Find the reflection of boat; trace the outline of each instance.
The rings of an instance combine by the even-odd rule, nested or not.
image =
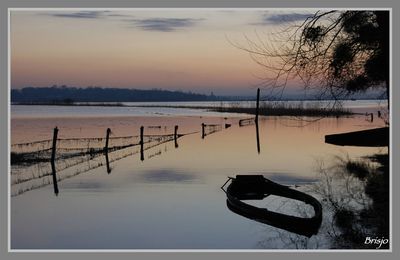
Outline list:
[[[273,226],[292,232],[309,237],[317,233],[322,221],[322,206],[316,199],[309,195],[271,181],[265,178],[261,175],[237,175],[236,178],[230,178],[231,182],[226,191],[227,197],[227,205],[230,210],[242,216]],[[241,200],[261,200],[270,195],[275,195],[301,201],[312,206],[314,210],[314,216],[309,218],[299,217],[271,211],[265,208],[259,208],[243,202]]]

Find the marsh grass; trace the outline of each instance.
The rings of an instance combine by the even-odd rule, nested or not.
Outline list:
[[[350,116],[354,114],[350,111],[339,106],[324,106],[318,103],[314,104],[307,104],[303,102],[294,103],[272,102],[262,102],[260,106],[259,113],[260,115],[269,116],[297,116],[320,117],[329,117]],[[212,111],[219,112],[237,113],[255,114],[256,110],[254,107],[246,107],[231,105],[233,106],[221,106],[212,108],[208,108]]]

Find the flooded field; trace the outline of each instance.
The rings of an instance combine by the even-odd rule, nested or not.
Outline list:
[[[311,123],[284,117],[260,117],[258,128],[252,123],[239,127],[239,120],[247,117],[214,113],[208,116],[200,115],[106,116],[96,115],[76,117],[16,116],[11,119],[11,139],[12,149],[37,149],[34,142],[44,140],[49,143],[43,149],[50,149],[54,126],[58,128],[58,148],[55,163],[55,180],[50,160],[31,165],[21,164],[11,166],[11,248],[16,249],[262,249],[331,248],[332,213],[329,208],[323,208],[323,220],[317,234],[309,237],[274,226],[261,223],[234,213],[227,207],[226,194],[220,187],[231,177],[238,175],[262,175],[275,182],[309,194],[322,201],[318,188],[323,180],[319,168],[321,162],[330,163],[338,156],[356,158],[387,152],[387,148],[373,147],[346,147],[331,145],[324,142],[324,135],[384,126],[381,120],[370,122],[363,116],[347,118],[327,118]],[[249,203],[291,215],[310,216],[313,212],[312,206],[282,197],[272,195],[263,200]],[[109,152],[80,156],[62,157],[64,149],[78,146],[89,149],[96,139],[96,147],[103,149],[107,132],[110,127]],[[143,126],[143,150],[140,144],[141,126]],[[343,185],[333,182],[333,188],[339,191]],[[354,187],[363,184],[353,181]],[[176,138],[174,126],[178,126]],[[22,143],[31,144],[17,146]]]

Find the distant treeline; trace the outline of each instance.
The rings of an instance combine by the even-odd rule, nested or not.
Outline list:
[[[214,101],[223,99],[212,94],[210,95],[206,95],[188,92],[176,91],[170,91],[158,89],[146,90],[135,89],[113,88],[92,87],[82,88],[62,86],[54,86],[50,87],[27,87],[20,89],[11,89],[11,103],[37,103],[72,104],[75,102],[146,102],[169,101]]]

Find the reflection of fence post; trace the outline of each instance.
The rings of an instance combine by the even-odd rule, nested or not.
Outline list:
[[[141,154],[141,161],[145,160],[144,159],[144,128],[142,125],[140,128],[140,138]]]
[[[257,95],[256,110],[256,115],[255,119],[256,123],[258,121],[259,111],[259,104],[260,94],[260,90],[258,87],[257,91]]]
[[[202,136],[203,140],[205,136],[205,125],[206,124],[202,123]]]
[[[177,143],[178,135],[178,125],[175,125],[174,132],[175,147],[176,148],[178,148],[178,141]]]
[[[260,147],[259,132],[259,128],[258,121],[255,122],[256,128],[256,135],[257,147],[257,151],[259,155],[260,153]]]
[[[109,162],[108,152],[106,150],[105,154],[106,162],[107,173],[110,174],[111,172],[111,170]]]
[[[56,195],[57,196],[59,192],[58,187],[57,180],[55,163],[56,149],[57,140],[58,132],[58,128],[56,127],[54,128],[53,137],[52,151],[51,160],[51,166],[52,170],[53,184],[54,192]]]

